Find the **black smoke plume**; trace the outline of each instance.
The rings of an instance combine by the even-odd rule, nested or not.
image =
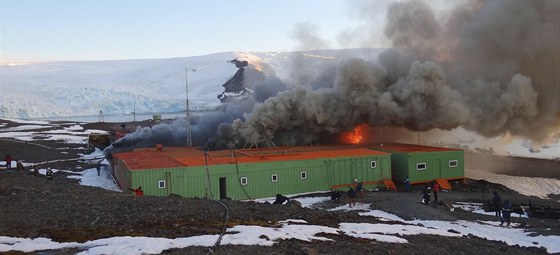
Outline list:
[[[278,144],[293,145],[302,139],[314,139],[338,133],[364,123],[374,126],[406,127],[411,130],[450,129],[461,127],[491,137],[507,133],[532,139],[536,141],[545,141],[560,129],[559,117],[560,107],[560,35],[560,1],[497,0],[493,1],[469,1],[447,13],[436,15],[429,5],[421,1],[405,1],[392,4],[388,7],[385,34],[394,43],[392,49],[380,55],[379,60],[374,62],[357,59],[348,60],[338,68],[333,84],[325,84],[318,89],[312,89],[306,84],[301,84],[255,105],[251,112],[236,120],[228,127],[221,127],[214,140],[238,146],[263,140],[271,140]],[[375,8],[359,8],[365,11]]]

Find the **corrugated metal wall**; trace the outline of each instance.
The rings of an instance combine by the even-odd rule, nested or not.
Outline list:
[[[240,164],[231,164],[231,168],[221,173],[216,171],[214,166],[210,167],[210,174],[213,183],[218,183],[220,178],[226,178],[227,182],[227,189],[228,197],[235,199],[240,199],[270,197],[280,194],[292,194],[324,190],[326,185],[325,180],[324,165],[319,160],[307,160],[303,161],[272,162],[262,163]],[[242,186],[240,183],[240,177],[247,177],[247,185]],[[213,185],[213,191],[219,193],[219,186]],[[301,172],[305,172],[305,179],[301,179]],[[273,183],[272,175],[275,175],[277,179]]]
[[[329,186],[346,185],[354,184],[354,180],[365,182],[374,182],[391,178],[391,162],[388,154],[385,156],[363,158],[357,158],[335,159],[326,160],[328,168],[328,175],[326,178]],[[375,161],[376,167],[371,169],[371,161]],[[365,185],[369,187],[378,185]]]
[[[402,153],[396,153],[392,154],[393,171],[395,180],[401,183],[408,175],[412,183],[413,182],[421,182],[432,181],[436,179],[453,179],[464,178],[464,160],[463,151],[454,151],[436,152],[424,152]],[[417,170],[417,164],[426,164],[426,170]],[[449,161],[452,161],[457,160],[457,166],[453,167],[449,167]]]
[[[166,196],[172,193],[187,197],[212,197],[219,200],[221,194],[225,194],[230,198],[238,200],[253,198],[272,197],[279,193],[285,195],[328,190],[331,185],[350,184],[356,179],[366,182],[389,179],[391,166],[389,155],[376,157],[358,157],[329,160],[322,159],[294,161],[257,163],[210,165],[208,169],[208,179],[206,173],[206,166],[198,166],[194,167],[125,171],[130,173],[131,187],[142,186],[146,195]],[[241,177],[247,177],[247,184],[242,186],[240,182]],[[159,181],[165,181],[165,189],[158,186]],[[371,161],[376,161],[376,167],[371,169]],[[272,175],[276,175],[277,181],[272,181]],[[302,172],[305,172],[305,178],[302,180]]]

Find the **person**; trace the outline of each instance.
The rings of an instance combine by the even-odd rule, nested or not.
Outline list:
[[[433,185],[434,202],[437,204],[438,200],[438,193],[440,189],[440,187],[436,180]]]
[[[494,195],[492,199],[492,204],[493,208],[495,211],[495,216],[501,217],[501,198],[497,192],[498,191],[494,191],[493,193]]]
[[[48,180],[52,180],[53,178],[53,171],[49,168],[47,168],[46,175],[46,176]]]
[[[140,186],[136,189],[131,189],[129,188],[130,191],[134,192],[136,196],[143,196],[144,194],[144,193],[141,186]]]
[[[33,175],[35,176],[39,176],[39,172],[38,165],[36,164],[34,165],[33,166]]]
[[[4,159],[5,163],[6,161],[6,168],[7,170],[11,169],[11,163],[13,159],[10,154],[9,155],[8,153]]]
[[[508,199],[505,199],[504,202],[502,209],[502,214],[500,226],[502,226],[504,222],[507,222],[507,226],[511,225],[510,224],[510,221],[512,209],[512,207]]]
[[[276,197],[275,202],[274,200],[273,204],[278,204],[282,205],[285,202],[289,201],[289,198],[280,194],[277,194]]]
[[[332,189],[330,194],[331,198],[332,201],[336,201],[340,199],[341,197],[341,195],[339,191],[337,190]]]
[[[350,207],[353,207],[355,204],[355,200],[356,192],[353,187],[349,187],[349,189],[347,193],[349,199],[348,203]]]
[[[430,189],[431,189],[428,184],[429,183],[426,183],[422,191],[423,196],[422,201],[425,205],[428,205],[430,202]]]
[[[410,180],[408,176],[407,176],[404,183],[405,185],[405,190],[406,192],[410,192]]]
[[[101,162],[103,161],[99,161],[97,165],[96,166],[98,176],[100,176]]]
[[[24,167],[21,161],[17,161],[16,166],[16,170],[19,171],[24,171]]]
[[[356,190],[355,188],[357,194],[360,199],[364,198],[363,197],[363,190],[364,192],[363,186],[363,182],[359,182],[356,186]]]

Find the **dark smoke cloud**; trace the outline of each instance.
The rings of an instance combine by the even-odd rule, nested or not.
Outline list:
[[[135,148],[149,147],[153,147],[159,144],[167,146],[186,146],[187,142],[187,135],[186,122],[185,118],[181,118],[169,123],[163,123],[155,125],[151,127],[137,127],[135,132],[129,134],[115,142],[104,150],[104,154],[108,155],[114,152],[129,151]],[[213,142],[209,142],[216,132],[221,123],[230,123],[236,119],[242,118],[242,114],[251,110],[254,104],[253,100],[245,100],[233,104],[229,104],[220,111],[204,112],[197,112],[191,113],[191,129],[193,146],[203,148],[209,145],[216,146]],[[225,146],[222,148],[229,148]]]
[[[213,139],[216,133],[227,133],[231,126],[226,123],[231,123],[235,120],[239,121],[244,120],[244,113],[251,112],[256,102],[265,100],[276,95],[280,91],[286,90],[287,86],[278,78],[274,74],[272,69],[264,63],[258,63],[259,67],[264,68],[263,72],[259,71],[252,65],[244,71],[242,77],[244,86],[255,91],[251,97],[235,100],[224,104],[220,110],[204,112],[193,112],[190,114],[191,118],[191,130],[193,146],[201,148],[219,149],[230,148],[244,140],[240,139],[234,143]],[[163,123],[155,125],[151,127],[137,127],[135,131],[115,142],[110,146],[105,149],[104,154],[108,155],[115,152],[130,151],[135,148],[148,147],[153,147],[159,144],[166,146],[186,146],[187,142],[187,131],[185,118],[178,119],[171,123]],[[234,135],[228,135],[229,138]]]
[[[263,102],[268,98],[276,96],[279,92],[286,90],[287,88],[286,84],[279,79],[278,77],[273,76],[269,77],[268,77],[266,81],[262,83],[256,83],[254,89],[254,99],[258,102]]]
[[[394,3],[388,7],[385,34],[393,43],[393,49],[381,55],[376,63],[357,59],[349,60],[338,68],[332,87],[326,84],[319,89],[310,88],[309,84],[296,84],[295,88],[280,93],[276,96],[256,105],[251,113],[223,128],[214,139],[223,143],[239,145],[268,139],[280,144],[292,145],[305,138],[313,139],[351,129],[364,122],[374,126],[401,126],[411,130],[452,129],[460,126],[486,136],[494,136],[506,133],[530,138],[536,141],[545,141],[559,131],[560,91],[560,28],[560,1],[497,0],[493,1],[469,1],[444,15],[435,15],[430,6],[420,1],[407,1]],[[360,8],[367,11],[373,8]]]
[[[560,32],[560,1],[496,0],[492,1],[460,1],[461,5],[445,13],[435,14],[431,7],[422,1],[406,1],[389,4],[384,32],[394,47],[380,54],[377,61],[350,59],[342,63],[304,53],[296,53],[289,72],[290,80],[281,80],[268,73],[266,79],[259,78],[250,88],[255,90],[255,99],[228,104],[222,113],[200,114],[193,118],[193,139],[199,144],[214,149],[242,147],[271,140],[277,145],[298,145],[320,141],[336,141],[335,137],[341,132],[351,130],[358,125],[366,123],[372,126],[393,128],[399,132],[377,137],[385,141],[401,136],[403,128],[414,131],[437,129],[447,130],[461,127],[490,137],[508,133],[544,142],[560,131]],[[186,138],[185,120],[180,120],[173,124],[141,129],[124,138],[109,149],[146,146],[169,142],[184,146]],[[311,24],[299,24],[293,35],[300,43],[300,50],[328,47]],[[361,16],[367,23],[370,11],[375,11],[377,2],[360,1]],[[362,46],[368,36],[357,38]],[[354,31],[342,34],[351,35]]]

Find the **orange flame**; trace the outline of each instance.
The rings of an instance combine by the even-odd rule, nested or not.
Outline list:
[[[361,142],[363,138],[364,126],[362,125],[355,127],[353,131],[346,134],[344,137],[345,142],[352,144],[357,144]]]

